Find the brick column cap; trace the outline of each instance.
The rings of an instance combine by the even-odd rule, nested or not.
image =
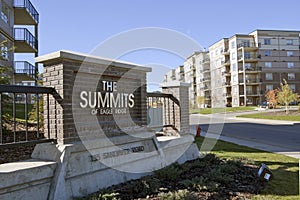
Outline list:
[[[177,81],[169,81],[171,82],[167,82],[160,84],[161,89],[162,88],[166,88],[179,87],[190,87],[191,84],[189,83]]]
[[[61,62],[62,59],[65,59],[80,62],[86,62],[95,64],[110,65],[117,67],[132,69],[145,72],[151,72],[152,68],[128,62],[105,58],[98,56],[80,53],[66,50],[62,50],[40,56],[35,58],[35,62],[37,63],[50,64],[57,62]]]

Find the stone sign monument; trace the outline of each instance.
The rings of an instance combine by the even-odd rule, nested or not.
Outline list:
[[[177,82],[162,86],[164,93],[172,93],[180,102],[180,107],[175,108],[178,110],[175,127],[179,132],[180,137],[166,137],[162,140],[156,137],[155,132],[147,127],[147,73],[151,72],[151,68],[129,63],[67,51],[59,51],[36,58],[36,62],[44,64],[43,86],[55,88],[56,92],[50,99],[49,111],[45,108],[44,115],[51,114],[43,120],[45,132],[50,132],[52,138],[57,138],[57,144],[38,144],[31,157],[39,161],[49,161],[50,170],[47,184],[37,187],[32,190],[24,191],[24,195],[30,197],[35,193],[39,199],[70,199],[74,197],[81,197],[97,191],[102,188],[129,180],[139,178],[177,161],[181,163],[199,157],[199,152],[193,137],[189,132],[188,99],[188,85]],[[17,196],[12,192],[9,197],[13,198]]]

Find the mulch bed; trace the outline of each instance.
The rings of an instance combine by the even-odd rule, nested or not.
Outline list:
[[[252,195],[259,194],[266,184],[266,182],[258,178],[257,174],[259,166],[253,164],[249,164],[236,160],[227,160],[221,159],[212,154],[208,154],[204,158],[186,162],[182,165],[174,164],[166,168],[154,172],[154,175],[148,176],[141,179],[128,182],[110,187],[88,196],[82,199],[91,199],[95,200],[110,199],[119,199],[123,200],[140,199],[149,199],[153,200],[164,199],[234,199],[250,199]]]
[[[1,146],[0,144],[0,164],[25,160],[30,159],[35,146],[35,144],[13,144],[15,145],[5,146]],[[25,142],[26,140],[26,128],[25,123],[16,122],[16,131],[14,135],[13,131],[14,129],[12,121],[5,121],[4,125],[5,129],[1,130],[3,131],[2,136],[2,142],[3,144],[7,144],[16,142]],[[27,141],[34,141],[42,139],[44,139],[44,133],[41,133],[37,134],[37,131],[36,124],[28,123]]]

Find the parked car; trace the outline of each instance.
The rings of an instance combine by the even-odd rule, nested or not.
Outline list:
[[[264,101],[266,102],[261,102],[260,106],[258,107],[263,108],[268,108],[268,102]]]
[[[294,102],[290,102],[289,105],[293,106],[297,106],[300,102],[296,101],[292,101]]]

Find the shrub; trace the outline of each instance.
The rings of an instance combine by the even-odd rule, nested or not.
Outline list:
[[[160,200],[197,200],[199,199],[197,195],[188,191],[189,190],[177,190],[179,191],[164,193],[159,193],[158,196]]]
[[[161,180],[170,181],[174,181],[178,180],[183,171],[181,167],[178,163],[176,163],[169,166],[156,171],[154,173],[157,178]]]

